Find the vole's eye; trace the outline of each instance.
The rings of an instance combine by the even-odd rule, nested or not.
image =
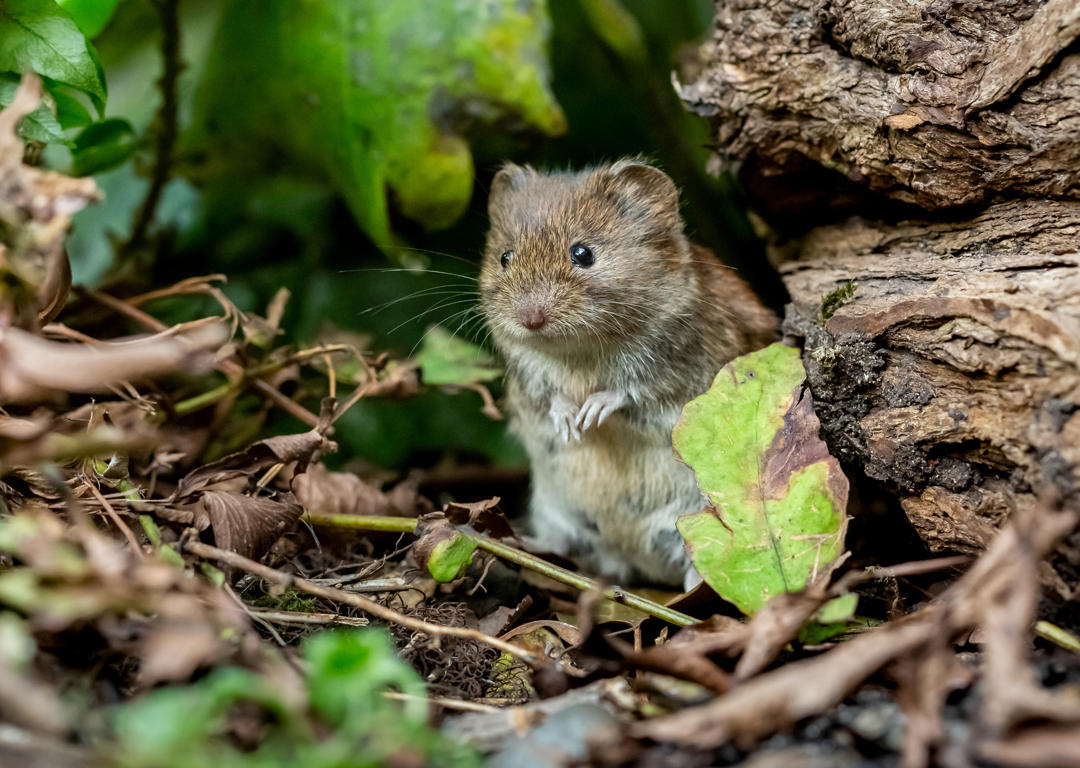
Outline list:
[[[576,243],[571,247],[570,251],[572,262],[575,266],[582,267],[589,267],[594,264],[595,258],[593,253],[590,248],[580,243]]]
[[[500,261],[502,268],[506,269],[510,260],[514,257],[514,251],[507,251],[502,254]]]

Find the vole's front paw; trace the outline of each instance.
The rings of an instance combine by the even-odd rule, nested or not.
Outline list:
[[[590,395],[581,407],[576,416],[576,425],[582,431],[590,429],[593,425],[598,426],[615,411],[627,404],[628,399],[625,393],[616,391],[602,391]]]
[[[578,423],[579,405],[563,395],[559,394],[553,397],[549,412],[558,433],[566,443],[571,439],[580,440],[581,432]]]

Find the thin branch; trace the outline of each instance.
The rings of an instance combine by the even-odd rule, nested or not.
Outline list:
[[[162,103],[156,119],[157,134],[155,145],[155,162],[148,191],[137,214],[130,239],[120,248],[121,254],[128,255],[141,249],[146,243],[147,235],[164,188],[169,179],[178,132],[178,78],[183,65],[180,59],[180,49],[179,0],[156,0],[152,3],[159,16],[162,29],[162,47],[163,69],[159,83],[162,94]]]
[[[469,534],[476,542],[478,547],[495,555],[582,591],[601,590],[601,584],[595,580],[558,566],[523,551],[484,536]],[[372,531],[414,533],[416,525],[416,519],[383,516],[337,515],[308,510],[302,519],[319,526]],[[617,587],[603,589],[602,594],[607,599],[633,608],[654,617],[680,627],[698,623],[698,619]]]
[[[103,305],[134,320],[150,330],[160,333],[169,329],[166,325],[152,316],[122,300],[101,292],[92,290],[84,290],[83,294]],[[263,379],[254,379],[253,386],[276,405],[312,428],[318,426],[318,416],[308,410],[276,389]],[[223,360],[215,365],[215,369],[232,378],[243,377],[244,369],[240,364],[232,360]]]
[[[207,559],[211,559],[245,571],[286,588],[291,588],[332,601],[352,606],[380,619],[435,636],[455,637],[475,641],[516,657],[538,669],[552,666],[553,662],[521,647],[469,628],[439,625],[408,616],[358,594],[314,584],[306,579],[265,566],[236,553],[208,545],[190,536],[186,536],[182,541],[182,550]]]
[[[119,528],[129,543],[133,552],[140,560],[146,557],[132,530],[120,516],[110,502],[102,495],[100,491],[93,483],[86,481],[85,485],[100,504],[116,526]]]
[[[264,621],[275,623],[292,624],[324,624],[348,626],[367,626],[369,623],[368,619],[360,617],[352,617],[336,614],[313,612],[289,611],[269,611],[250,609],[249,614]]]
[[[313,357],[322,356],[329,360],[332,353],[349,351],[349,347],[342,345],[331,345],[298,351],[282,359],[264,363],[242,371],[242,375],[211,389],[175,404],[173,410],[179,415],[185,415],[217,403],[225,397],[269,374],[277,372],[291,365],[304,362]]]

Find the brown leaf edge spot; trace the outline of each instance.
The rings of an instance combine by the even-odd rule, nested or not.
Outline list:
[[[829,453],[827,445],[820,437],[820,422],[813,408],[812,396],[808,388],[801,386],[795,392],[795,403],[784,415],[784,425],[775,435],[765,455],[765,465],[762,474],[762,491],[765,497],[771,499],[783,498],[789,490],[792,475],[807,467],[822,462],[828,466],[828,486],[842,515],[846,508],[849,490],[849,483],[836,458]]]

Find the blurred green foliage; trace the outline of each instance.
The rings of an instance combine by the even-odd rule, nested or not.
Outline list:
[[[385,630],[366,629],[323,631],[305,640],[306,702],[285,692],[261,675],[238,668],[221,668],[194,685],[161,689],[120,708],[115,715],[115,729],[119,744],[109,747],[107,762],[126,768],[203,768],[210,765],[231,768],[303,766],[314,768],[361,768],[400,764],[463,768],[481,765],[476,752],[428,728],[424,686],[416,672],[399,660]],[[230,715],[254,720],[259,732],[258,747],[243,751],[223,736]],[[388,690],[407,695],[406,702],[396,702],[382,696]]]
[[[728,179],[706,176],[708,127],[683,110],[671,86],[671,70],[709,29],[711,0],[498,0],[465,4],[454,0],[300,0],[181,0],[180,13],[179,142],[175,161],[151,228],[153,252],[118,257],[148,187],[160,100],[161,20],[148,0],[0,0],[0,21],[12,18],[7,9],[50,5],[50,13],[65,18],[66,34],[87,34],[86,56],[101,63],[109,91],[102,124],[92,96],[91,68],[83,65],[82,92],[57,80],[47,81],[55,111],[24,122],[23,132],[47,143],[45,161],[57,168],[95,174],[107,202],[79,214],[68,247],[77,283],[127,290],[156,287],[196,274],[225,273],[229,297],[244,311],[262,312],[279,286],[293,291],[282,324],[287,342],[306,345],[336,329],[363,333],[371,350],[411,355],[435,324],[474,342],[485,336],[475,305],[477,261],[486,228],[486,190],[493,171],[506,159],[551,167],[580,166],[641,153],[666,168],[682,189],[690,234],[754,281],[757,249]],[[448,455],[520,465],[525,457],[499,424],[483,416],[476,393],[450,394],[433,388],[402,402],[361,401],[336,430],[341,460],[357,456],[391,468],[433,463]],[[183,301],[155,304],[149,309],[166,321],[189,319],[214,304]],[[295,431],[292,418],[274,411],[266,428]],[[0,75],[0,100],[14,91],[14,75]],[[0,70],[19,71],[29,64],[0,56]],[[255,397],[237,404],[237,414],[258,412]]]

